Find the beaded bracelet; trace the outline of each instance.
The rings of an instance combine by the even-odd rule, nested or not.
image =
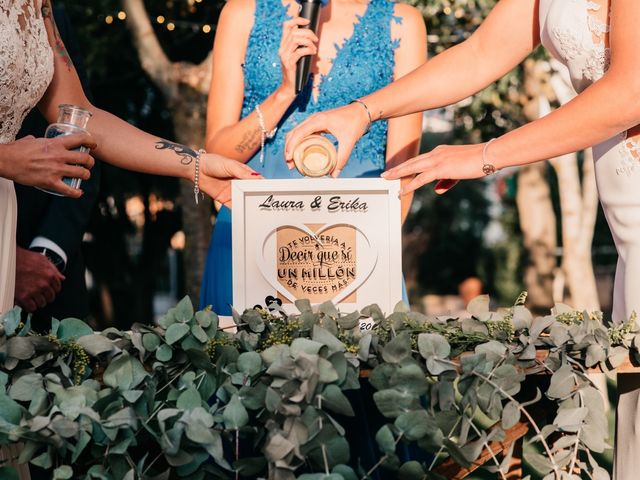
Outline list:
[[[199,197],[201,193],[199,186],[199,181],[200,159],[201,155],[206,153],[206,151],[202,149],[199,149],[195,157],[195,162],[194,185],[194,196],[196,205],[200,204],[199,203]]]
[[[272,139],[275,135],[277,131],[277,127],[270,131],[267,131],[265,122],[264,117],[260,108],[259,104],[256,104],[255,110],[257,114],[259,126],[261,131],[261,140],[260,159],[260,163],[263,164],[264,162],[264,150],[265,144],[267,139]]]

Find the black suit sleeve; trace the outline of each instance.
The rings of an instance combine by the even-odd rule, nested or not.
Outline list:
[[[100,183],[100,162],[97,161],[91,171],[91,177],[88,181],[84,181],[81,186],[85,194],[79,199],[73,199],[62,197],[55,197],[51,199],[45,214],[36,228],[34,237],[39,236],[45,237],[56,243],[67,255],[69,261],[75,257],[80,247],[83,235],[88,225],[97,196]],[[80,78],[83,88],[90,99],[89,84],[81,53],[78,47],[78,43],[73,34],[69,19],[63,9],[55,7],[54,16],[61,36]]]

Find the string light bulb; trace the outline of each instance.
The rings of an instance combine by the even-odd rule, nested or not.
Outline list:
[[[158,24],[163,24],[165,21],[165,17],[161,15],[157,16],[156,20]]]
[[[167,30],[171,31],[175,30],[175,24],[172,22],[168,22],[166,26]]]
[[[112,24],[114,20],[113,16],[109,15],[105,17],[105,23],[110,24]]]
[[[206,34],[210,33],[212,29],[210,25],[206,24],[202,26],[202,31]]]
[[[122,11],[119,11],[117,15],[118,19],[124,21],[126,18],[127,17],[126,12]]]

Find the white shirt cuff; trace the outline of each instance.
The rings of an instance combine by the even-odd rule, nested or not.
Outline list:
[[[29,248],[39,247],[37,248],[45,248],[51,250],[60,256],[63,260],[66,266],[68,262],[67,256],[63,249],[58,245],[54,242],[46,237],[39,236],[34,238]]]

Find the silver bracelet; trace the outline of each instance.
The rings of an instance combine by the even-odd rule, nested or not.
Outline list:
[[[351,104],[356,103],[362,105],[365,110],[366,113],[368,118],[368,122],[367,126],[364,131],[363,135],[368,133],[373,122],[372,116],[370,111],[368,107],[365,102],[359,99],[355,99],[350,102]]]
[[[196,205],[199,204],[199,198],[201,194],[199,186],[199,181],[200,159],[201,155],[205,154],[207,152],[200,148],[197,152],[195,159],[194,187],[194,197]],[[203,199],[205,197],[202,195]]]
[[[260,163],[263,164],[264,160],[264,150],[265,144],[267,139],[272,139],[275,135],[277,131],[277,127],[270,131],[267,131],[265,122],[264,117],[260,108],[259,104],[256,104],[255,110],[257,114],[259,126],[261,131],[261,140],[260,159]]]
[[[485,176],[491,175],[491,174],[495,173],[497,169],[496,169],[494,165],[486,161],[486,153],[489,146],[492,142],[496,140],[496,138],[493,138],[486,142],[483,148],[482,155],[482,170]]]

